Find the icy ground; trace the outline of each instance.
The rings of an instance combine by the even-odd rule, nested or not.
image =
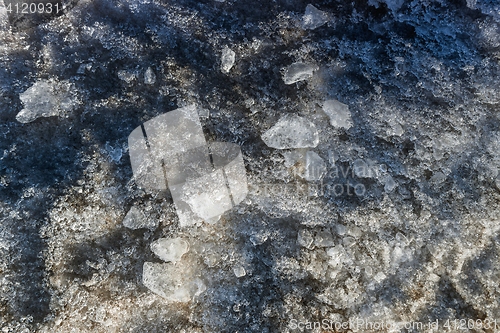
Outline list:
[[[333,323],[361,320],[368,322],[438,322],[442,326],[392,330],[398,332],[498,332],[491,323],[500,324],[500,5],[495,0],[357,0],[353,1],[243,0],[64,0],[65,9],[58,14],[14,14],[0,8],[0,254],[0,332],[24,333],[145,332],[219,333],[224,332],[348,332],[340,327],[298,328],[298,323],[326,321]],[[181,228],[170,191],[146,191],[133,182],[127,138],[135,128],[161,114],[191,104],[197,105],[206,140],[234,143],[241,147],[250,191],[244,200],[216,222]],[[371,330],[363,327],[358,332],[386,332],[390,329]],[[470,321],[459,329],[453,326],[462,319]],[[6,6],[20,1],[4,0]]]

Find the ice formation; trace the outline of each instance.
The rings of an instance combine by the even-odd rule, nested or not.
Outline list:
[[[352,127],[353,123],[352,122],[351,114],[348,106],[336,100],[328,100],[323,103],[323,110],[330,119],[330,123],[333,127],[340,128],[348,129]]]
[[[321,180],[327,171],[327,167],[325,161],[316,153],[312,151],[308,151],[305,156],[305,167],[304,178],[308,181],[314,181]]]
[[[318,9],[309,3],[306,7],[305,12],[302,19],[302,25],[303,29],[308,29],[313,30],[327,23],[329,19],[328,14]]]
[[[148,85],[152,85],[155,84],[156,80],[156,76],[152,68],[150,67],[148,67],[144,75],[144,83]]]
[[[175,265],[171,263],[159,263],[145,262],[143,268],[143,284],[152,291],[170,302],[189,302],[194,297],[199,295],[205,291],[206,286],[202,279],[195,276],[193,272],[193,267],[192,263],[182,261]]]
[[[132,206],[123,220],[122,224],[126,227],[133,230],[142,229],[140,228],[154,229],[158,226],[155,220],[146,217],[146,216],[141,210],[134,206]]]
[[[295,115],[290,116],[284,116],[278,120],[276,124],[264,133],[262,134],[261,138],[267,146],[277,149],[306,148],[310,147],[312,148],[317,146],[319,142],[319,135],[316,126],[310,121],[303,117]]]
[[[161,259],[166,262],[172,262],[174,263],[180,260],[183,255],[188,251],[189,247],[189,243],[183,238],[178,237],[176,238],[161,238],[151,243],[151,250]]]
[[[73,87],[68,81],[40,80],[35,83],[23,93],[18,96],[25,107],[17,114],[16,119],[22,123],[29,123],[41,117],[59,116],[73,110],[79,103]]]
[[[200,122],[197,107],[192,105],[163,114],[147,122],[142,126],[136,128],[129,136],[129,143],[132,167],[137,184],[147,189],[165,189],[169,188],[172,195],[181,226],[193,225],[204,221],[211,223],[216,222],[224,212],[229,210],[243,200],[248,192],[246,180],[246,175],[241,151],[237,145],[228,143],[214,142],[207,146]]]
[[[285,84],[289,85],[297,82],[302,81],[309,79],[313,76],[314,72],[318,70],[318,66],[311,64],[299,62],[296,62],[287,67],[284,72],[283,79]]]
[[[221,60],[221,71],[224,73],[229,73],[235,62],[235,57],[236,55],[234,51],[229,48],[230,47],[225,46],[222,51]]]

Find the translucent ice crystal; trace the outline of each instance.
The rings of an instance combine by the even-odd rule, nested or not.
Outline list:
[[[180,260],[183,255],[189,250],[189,243],[182,238],[178,237],[176,238],[161,238],[153,242],[150,246],[152,252],[156,254],[159,258],[166,262],[172,262],[174,263]]]
[[[292,64],[286,68],[283,77],[284,83],[288,85],[311,78],[313,76],[314,72],[318,70],[318,66],[310,64],[298,62]]]
[[[16,119],[22,123],[28,123],[42,117],[58,116],[74,109],[79,102],[73,89],[73,87],[69,82],[65,81],[60,82],[47,80],[38,81],[24,92],[20,94],[20,99],[24,106],[24,108],[17,114]]]
[[[230,70],[233,66],[235,62],[235,52],[229,48],[230,47],[225,46],[222,51],[221,62],[221,71],[224,73],[229,73]]]
[[[308,181],[316,181],[321,179],[327,171],[327,167],[325,161],[316,153],[312,151],[307,151],[305,158],[305,167],[304,178]]]
[[[171,302],[189,302],[194,297],[204,292],[206,289],[205,283],[194,274],[192,266],[188,263],[181,262],[177,264],[167,263],[159,263],[145,262],[143,266],[143,284],[153,292]]]
[[[316,126],[306,118],[295,115],[293,116],[284,116],[272,127],[262,135],[262,139],[267,146],[278,149],[305,148],[318,146],[319,140],[319,135]]]
[[[203,221],[210,222],[216,222],[223,213],[242,201],[248,192],[245,168],[241,151],[238,145],[229,143],[213,142],[209,146],[205,140],[198,113],[197,106],[188,106],[158,116],[135,129],[129,136],[129,146],[132,168],[137,184],[145,188],[156,189],[164,189],[169,188],[178,214],[181,226],[193,225]]]
[[[351,114],[347,105],[340,102],[332,99],[333,100],[328,100],[323,103],[323,110],[330,120],[330,124],[334,127],[339,128],[343,128],[348,129],[352,127],[353,123],[352,124]]]
[[[156,76],[151,67],[148,67],[144,75],[144,83],[148,85],[152,85],[155,84],[156,80]]]
[[[128,83],[130,83],[135,80],[136,80],[138,76],[136,72],[135,71],[125,70],[119,70],[117,73],[119,79]]]
[[[244,267],[240,265],[238,265],[233,268],[233,271],[236,277],[242,277],[246,275],[246,272]]]
[[[302,25],[303,29],[308,29],[312,30],[317,28],[323,25],[328,22],[328,15],[324,12],[318,9],[309,3],[306,7],[305,13],[302,19]]]
[[[158,226],[155,221],[151,219],[148,219],[144,213],[136,207],[132,206],[122,222],[123,225],[128,228],[134,230],[144,228],[150,229],[154,229]]]

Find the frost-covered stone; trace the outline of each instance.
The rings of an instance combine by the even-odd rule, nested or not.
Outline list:
[[[317,28],[323,25],[328,22],[329,19],[328,14],[318,9],[309,3],[306,7],[305,12],[302,19],[302,25],[303,29],[308,29],[312,30]]]
[[[145,214],[138,207],[132,206],[126,215],[122,222],[124,226],[130,229],[135,230],[143,228],[150,229],[155,229],[157,226],[157,222],[153,219],[147,218]]]
[[[292,64],[285,69],[283,79],[285,84],[289,85],[297,82],[307,80],[313,76],[314,72],[318,70],[318,66],[312,64],[297,62]]]
[[[225,46],[222,51],[221,60],[221,71],[224,73],[229,73],[235,62],[235,57],[236,55],[234,51],[229,48],[230,47]]]
[[[341,128],[348,129],[352,127],[353,125],[351,114],[347,105],[340,102],[332,99],[333,100],[328,100],[323,103],[323,110],[330,120],[331,125],[336,128]]]
[[[150,247],[153,253],[154,253],[161,259],[166,262],[172,262],[174,263],[180,260],[183,255],[189,250],[189,245],[188,241],[182,238],[179,237],[175,238],[161,238],[151,243]]]
[[[316,181],[322,179],[325,174],[326,174],[327,168],[325,161],[316,153],[312,151],[308,151],[305,155],[305,167],[304,178],[308,181]]]
[[[315,147],[319,144],[319,135],[316,126],[310,121],[303,117],[294,115],[292,116],[285,116],[279,119],[277,123],[262,135],[262,139],[268,147],[279,149],[304,148]]]
[[[156,80],[156,76],[152,68],[150,67],[148,67],[144,75],[144,83],[148,85],[152,85],[155,84]]]
[[[16,119],[22,123],[29,123],[41,117],[59,116],[73,110],[79,103],[77,95],[72,84],[67,81],[39,80],[19,96],[24,108],[17,114]]]

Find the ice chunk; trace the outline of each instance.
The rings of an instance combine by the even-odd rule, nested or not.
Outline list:
[[[336,100],[332,99],[333,100],[328,100],[323,103],[323,110],[330,119],[330,123],[333,127],[338,128],[343,128],[348,129],[352,127],[353,123],[352,124],[351,114],[347,105],[340,102]]]
[[[205,283],[194,275],[192,264],[181,262],[177,264],[167,263],[159,263],[145,262],[143,266],[143,284],[153,292],[171,302],[189,302],[194,297],[204,292],[206,289]]]
[[[152,85],[155,84],[156,80],[156,76],[151,67],[148,67],[144,75],[144,83],[148,85]]]
[[[189,243],[182,238],[178,237],[176,238],[161,238],[151,243],[150,247],[153,253],[154,253],[161,259],[166,262],[172,262],[174,263],[180,260],[183,255],[189,250]]]
[[[143,228],[152,229],[156,229],[157,225],[154,219],[148,219],[144,213],[136,207],[132,206],[122,222],[124,226],[130,229],[135,230]]]
[[[230,49],[229,47],[225,46],[222,51],[221,62],[221,71],[224,73],[229,73],[230,70],[233,66],[235,62],[235,52]]]
[[[385,179],[384,191],[387,193],[389,193],[393,191],[397,186],[397,184],[394,180],[389,174]]]
[[[321,179],[325,175],[327,168],[325,161],[316,153],[312,151],[308,151],[306,154],[305,172],[303,178],[309,181],[316,181]]]
[[[314,72],[318,70],[318,66],[310,64],[298,62],[292,64],[286,68],[283,77],[284,83],[288,85],[311,78],[313,76]]]
[[[119,79],[128,83],[130,83],[135,80],[136,80],[138,76],[136,72],[135,71],[125,70],[119,70],[117,74]]]
[[[319,135],[316,126],[306,118],[295,115],[293,116],[284,116],[271,128],[262,135],[262,139],[267,146],[278,149],[303,148],[315,147],[319,144]]]
[[[156,117],[146,122],[143,127],[139,126],[128,137],[130,157],[135,180],[137,184],[145,188],[164,189],[169,188],[178,214],[181,226],[195,225],[204,221],[211,223],[216,222],[223,213],[239,203],[245,198],[248,191],[245,167],[239,145],[229,143],[213,142],[208,146],[204,136],[196,106],[190,105]],[[147,141],[143,132],[143,128],[147,136]]]
[[[308,29],[312,30],[317,28],[323,25],[328,22],[329,19],[328,14],[318,9],[312,5],[308,4],[305,9],[305,13],[302,19],[302,28],[304,29]]]
[[[67,81],[62,81],[60,82],[48,80],[42,80],[38,81],[24,92],[20,94],[20,99],[25,108],[20,111],[15,118],[22,123],[28,123],[33,121],[38,118],[43,117],[58,116],[74,109],[79,102],[71,84]]]
[[[304,154],[302,151],[298,150],[293,150],[295,151],[289,151],[282,153],[283,156],[285,160],[285,166],[287,167],[291,167],[293,166],[300,161],[302,161],[304,158]]]
[[[240,265],[238,265],[233,268],[233,271],[236,277],[242,277],[246,275],[246,272],[244,267]]]
[[[314,237],[312,233],[312,232],[307,229],[304,229],[300,230],[297,237],[297,241],[299,245],[308,249],[313,249],[314,247]]]

